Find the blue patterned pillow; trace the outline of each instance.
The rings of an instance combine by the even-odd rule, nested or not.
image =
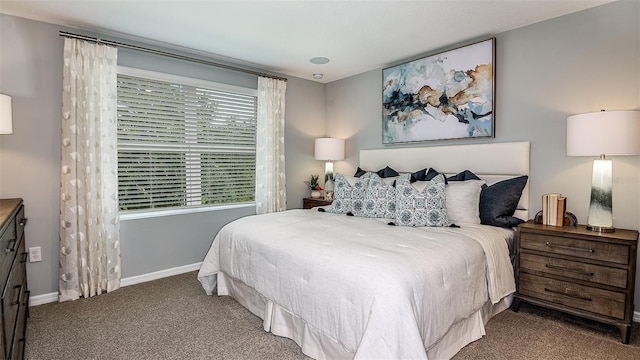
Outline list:
[[[377,218],[395,218],[396,208],[396,189],[394,186],[395,178],[389,178],[383,179],[375,173],[371,173],[367,188],[366,187],[364,207],[361,213],[353,214],[357,216]]]
[[[364,206],[365,194],[371,174],[369,173],[365,174],[358,178],[352,178],[350,179],[339,173],[335,175],[334,190],[334,199],[331,205],[330,213],[345,214],[351,212],[355,215],[362,213]]]
[[[396,225],[401,226],[448,226],[448,221],[446,205],[445,186],[445,177],[441,174],[435,176],[432,180],[424,182],[415,182],[415,186],[411,184],[410,179],[411,174],[402,174],[396,181]],[[425,185],[423,190],[417,189],[421,185]]]

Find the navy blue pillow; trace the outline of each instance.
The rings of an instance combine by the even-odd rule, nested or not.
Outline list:
[[[524,175],[516,178],[504,180],[489,186],[484,185],[480,195],[480,201],[479,205],[480,211],[480,219],[482,224],[504,227],[513,227],[525,221],[513,216],[518,204],[523,190],[528,180],[528,176]]]
[[[387,178],[392,177],[399,176],[399,173],[393,169],[388,166],[386,166],[386,167],[377,171],[376,174],[381,178]],[[366,173],[367,171],[363,170],[359,167],[358,167],[355,174],[354,173],[354,177],[360,177]]]
[[[432,168],[426,168],[421,170],[420,170],[411,174],[410,182],[412,183],[418,181],[430,181],[436,176],[440,174],[438,171]],[[445,179],[445,184],[449,183],[448,182],[446,178]]]
[[[472,172],[468,170],[464,170],[464,171],[452,176],[448,177],[447,180],[450,181],[457,181],[476,180],[481,180],[479,177]]]
[[[418,181],[425,181],[422,179],[426,178],[426,172],[431,168],[425,168],[421,170],[419,170],[411,174],[410,178],[410,182],[412,183]]]

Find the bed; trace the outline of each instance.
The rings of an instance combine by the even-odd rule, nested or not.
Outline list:
[[[485,323],[497,313],[509,307],[515,287],[510,251],[514,236],[513,228],[460,221],[456,226],[392,226],[393,220],[385,217],[362,217],[324,211],[295,209],[282,212],[246,217],[224,226],[216,236],[198,274],[198,278],[207,294],[229,295],[263,320],[264,330],[293,339],[309,357],[321,359],[448,359],[469,343],[483,336]],[[390,167],[403,174],[428,167],[450,177],[468,169],[492,190],[506,181],[529,175],[529,142],[515,142],[412,148],[361,150],[359,167],[363,169],[382,169]],[[520,189],[514,216],[524,220],[528,218],[528,184]],[[443,175],[424,183],[434,185]]]

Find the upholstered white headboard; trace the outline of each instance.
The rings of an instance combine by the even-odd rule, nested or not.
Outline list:
[[[389,166],[399,172],[414,172],[429,166],[444,174],[452,175],[465,170],[470,170],[484,180],[490,185],[501,180],[529,174],[530,142],[507,142],[505,143],[491,143],[460,145],[436,146],[425,147],[360,150],[359,165],[362,169],[373,171]],[[529,219],[529,184],[527,184],[523,191],[515,216],[524,220]]]

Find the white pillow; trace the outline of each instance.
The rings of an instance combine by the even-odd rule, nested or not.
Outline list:
[[[480,195],[482,187],[486,182],[483,180],[468,180],[464,181],[449,181],[446,187],[446,206],[449,223],[455,224],[466,223],[480,224],[480,213],[479,209]]]

